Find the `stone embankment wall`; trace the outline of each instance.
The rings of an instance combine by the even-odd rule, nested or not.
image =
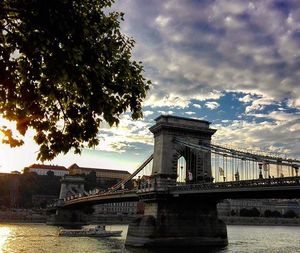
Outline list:
[[[270,226],[274,225],[275,226],[300,226],[300,218],[275,218],[255,217],[235,217],[233,216],[229,217],[224,216],[219,218],[224,221],[226,225],[255,225]]]
[[[97,216],[92,216],[90,220],[89,219],[89,223],[102,224],[112,225],[115,224],[124,224],[126,225],[130,223],[135,219],[141,216],[142,215],[95,215]]]

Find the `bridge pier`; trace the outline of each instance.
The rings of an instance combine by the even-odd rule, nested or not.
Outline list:
[[[177,247],[181,246],[185,247],[216,246],[222,247],[228,245],[226,224],[224,222],[218,219],[216,205],[217,202],[213,200],[199,201],[188,199],[182,199],[172,198],[166,199],[162,198],[154,202],[145,202],[145,212],[144,216],[135,220],[129,225],[126,243],[127,246],[142,247],[155,247],[162,246]]]
[[[65,175],[61,180],[61,186],[59,198],[57,202],[57,207],[48,210],[47,224],[51,225],[72,226],[82,225],[86,224],[89,219],[87,214],[92,212],[93,210],[88,207],[81,209],[74,209],[62,208],[64,202],[67,198],[72,196],[76,194],[84,194],[84,178],[76,176]]]
[[[48,212],[47,223],[48,225],[65,226],[79,226],[87,224],[88,218],[88,217],[83,211],[74,209],[75,210],[69,209],[56,209],[55,212],[49,213]]]

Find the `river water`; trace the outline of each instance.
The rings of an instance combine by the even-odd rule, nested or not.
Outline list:
[[[59,237],[57,227],[40,224],[0,224],[0,253],[84,253],[152,253],[167,253],[180,252],[184,253],[195,252],[204,252],[223,253],[234,252],[239,253],[243,252],[247,253],[251,252],[286,253],[300,253],[300,227],[268,226],[227,226],[228,232],[229,245],[223,249],[182,249],[178,250],[172,249],[157,249],[153,250],[137,249],[125,249],[124,244],[127,231],[127,226],[107,226],[107,230],[123,230],[122,237],[116,238],[98,238],[72,237]]]

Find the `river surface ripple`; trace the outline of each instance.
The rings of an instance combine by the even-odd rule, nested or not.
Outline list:
[[[124,246],[127,230],[127,226],[107,226],[107,230],[123,230],[122,237],[118,238],[97,238],[75,237],[59,237],[57,227],[40,224],[0,224],[0,253],[93,253],[162,253],[169,253],[180,252],[184,253],[195,252],[204,252],[221,253],[235,252],[244,253],[253,252],[258,253],[262,252],[275,253],[300,253],[300,227],[270,226],[227,226],[228,232],[229,245],[225,248],[221,249],[182,249],[178,250],[173,248],[156,249],[152,250],[125,248]]]

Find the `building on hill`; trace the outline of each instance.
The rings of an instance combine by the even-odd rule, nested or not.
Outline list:
[[[45,176],[48,175],[49,171],[52,172],[53,172],[54,176],[57,176],[62,177],[69,174],[69,172],[64,166],[50,165],[36,164],[32,164],[24,169],[24,172],[34,172],[39,175]]]
[[[70,176],[71,175],[87,175],[92,172],[95,172],[97,178],[109,179],[113,179],[122,180],[126,179],[130,174],[128,171],[118,170],[107,169],[97,168],[93,168],[81,167],[76,164],[73,164],[68,168]]]

